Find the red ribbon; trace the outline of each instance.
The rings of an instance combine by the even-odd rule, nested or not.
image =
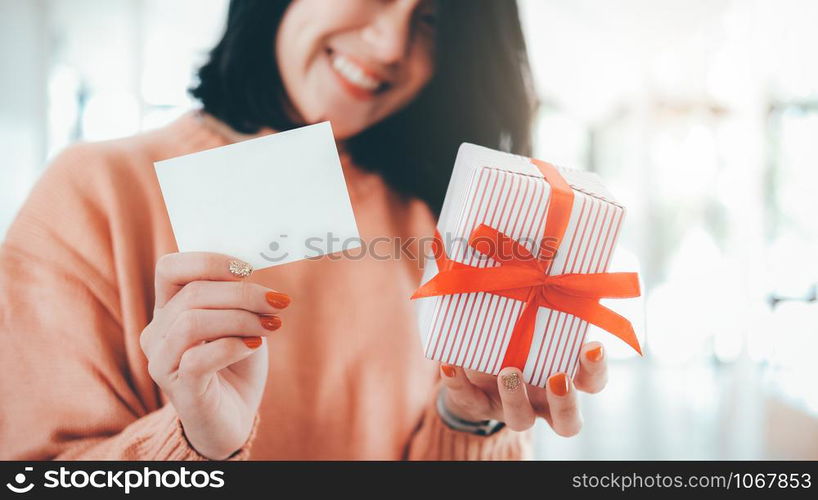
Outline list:
[[[532,158],[551,189],[543,237],[537,259],[522,245],[508,236],[484,224],[478,225],[470,235],[468,246],[500,263],[497,267],[479,268],[451,260],[446,254],[440,234],[436,230],[433,247],[438,267],[438,274],[415,291],[411,299],[434,296],[468,293],[485,292],[525,302],[525,306],[513,329],[501,367],[513,366],[522,370],[528,357],[533,337],[538,308],[543,307],[573,315],[609,332],[623,340],[641,355],[641,349],[631,324],[627,319],[598,303],[600,298],[624,298],[640,296],[638,273],[601,273],[548,275],[556,253],[545,251],[550,244],[559,249],[573,209],[573,190],[554,166]]]

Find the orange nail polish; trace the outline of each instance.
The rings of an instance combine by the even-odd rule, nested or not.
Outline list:
[[[262,345],[262,341],[261,337],[243,337],[242,340],[248,348],[255,349],[261,346]]]
[[[261,324],[265,329],[272,330],[277,330],[281,326],[282,322],[280,318],[276,316],[261,316],[260,319]]]
[[[586,359],[592,362],[596,362],[600,361],[603,357],[604,353],[602,345],[592,349],[586,352]]]
[[[266,293],[266,299],[269,304],[276,308],[281,309],[285,308],[291,303],[291,299],[288,295],[278,292],[271,291]]]
[[[569,391],[569,382],[566,373],[558,373],[549,378],[548,384],[554,394],[558,396],[565,396]]]
[[[454,367],[450,365],[442,364],[441,369],[445,376],[450,378],[455,376],[456,374]]]

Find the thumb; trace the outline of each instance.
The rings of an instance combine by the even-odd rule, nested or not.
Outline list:
[[[442,383],[446,390],[446,402],[448,409],[456,415],[467,420],[480,420],[492,418],[489,414],[491,410],[491,402],[485,392],[471,382],[466,375],[464,369],[442,363],[440,370]]]

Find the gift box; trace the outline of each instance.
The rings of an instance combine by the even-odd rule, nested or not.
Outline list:
[[[622,339],[642,354],[630,321],[598,303],[601,298],[622,298],[639,296],[639,281],[636,273],[607,273],[625,213],[624,207],[615,201],[595,173],[559,168],[545,162],[465,143],[459,149],[433,243],[434,262],[427,268],[427,279],[412,297],[423,302],[421,321],[426,358],[495,375],[507,365],[520,368],[527,383],[544,387],[549,375],[560,372],[575,376],[579,353],[590,323]]]

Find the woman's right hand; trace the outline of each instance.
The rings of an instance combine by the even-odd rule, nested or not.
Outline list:
[[[148,360],[148,371],[153,379],[169,398],[181,420],[187,440],[201,455],[218,460],[227,458],[242,447],[249,437],[262,396],[267,377],[268,359],[264,338],[280,327],[281,321],[277,314],[290,303],[290,298],[284,294],[242,279],[253,269],[241,261],[222,254],[198,252],[164,254],[157,262],[155,276],[156,297],[153,318],[141,334],[140,344]]]

